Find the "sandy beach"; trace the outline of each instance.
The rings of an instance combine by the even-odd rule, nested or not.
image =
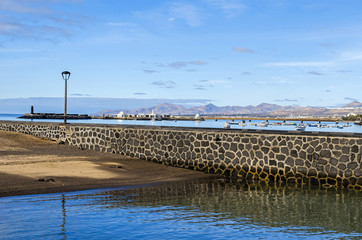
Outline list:
[[[205,178],[211,176],[203,173],[180,168],[170,167],[134,158],[108,153],[103,153],[87,150],[82,150],[72,146],[57,143],[49,140],[39,139],[32,136],[10,132],[0,131],[0,197],[17,195],[73,191],[99,188],[118,187],[185,180],[195,178]]]

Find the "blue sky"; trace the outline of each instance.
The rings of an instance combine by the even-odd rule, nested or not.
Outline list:
[[[64,83],[60,74],[65,69],[72,73],[68,86],[68,97],[131,98],[150,99],[157,98],[180,99],[210,99],[212,103],[219,106],[230,105],[255,105],[265,102],[283,105],[318,106],[332,106],[349,103],[353,100],[361,101],[362,79],[362,0],[203,0],[181,1],[148,0],[0,0],[0,78],[1,84],[0,99],[38,97],[64,97]]]

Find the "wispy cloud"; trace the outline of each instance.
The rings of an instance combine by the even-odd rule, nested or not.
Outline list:
[[[178,19],[180,19],[184,20],[187,24],[188,25],[192,27],[196,27],[202,25],[204,18],[202,13],[200,9],[199,9],[195,6],[191,4],[178,2],[179,3],[174,3],[170,10],[171,17],[168,18],[169,20],[174,21]]]
[[[266,85],[269,83],[265,81],[254,81],[253,84],[258,85]]]
[[[280,77],[272,77],[270,81],[254,81],[253,84],[258,85],[270,85],[272,86],[279,85],[292,84],[293,82],[287,79]]]
[[[300,100],[294,99],[289,99],[283,98],[285,99],[277,99],[273,101],[280,102],[297,102]]]
[[[141,39],[148,38],[150,35],[151,37],[150,33],[144,25],[132,22],[108,22],[105,24],[109,29],[109,34],[110,35],[103,37],[107,39],[107,37],[111,39],[115,42],[124,41],[133,41],[136,39]]]
[[[344,100],[353,101],[360,101],[358,99],[349,97],[345,97]]]
[[[74,94],[70,94],[70,96],[83,97],[87,97],[92,96],[88,94],[76,93],[72,93]]]
[[[62,38],[67,38],[72,35],[73,27],[78,27],[85,22],[85,17],[79,16],[79,14],[71,14],[67,12],[67,7],[60,11],[54,9],[53,4],[61,2],[56,0],[48,1],[41,1],[35,0],[31,1],[21,0],[16,1],[12,0],[0,0],[0,11],[4,13],[0,23],[0,32],[3,37],[7,37],[11,39],[21,40],[22,39],[31,39],[53,41],[58,41]],[[79,2],[74,0],[63,0],[61,4],[71,4]],[[89,22],[89,18],[87,18],[87,22]]]
[[[228,80],[199,80],[200,83],[211,84],[211,85],[222,84],[226,84],[231,82]]]
[[[275,83],[280,84],[292,84],[293,82],[289,80],[282,77],[274,77],[272,78]]]
[[[142,92],[138,92],[134,93],[134,95],[146,95],[146,93]]]
[[[362,51],[346,51],[342,53],[340,59],[342,61],[351,61],[362,60]]]
[[[336,72],[343,73],[350,73],[354,71],[349,70],[339,70]]]
[[[307,74],[320,76],[325,75],[325,74],[315,71],[308,71]]]
[[[152,82],[152,84],[161,88],[174,88],[176,87],[176,83],[172,81],[156,81]]]
[[[13,32],[17,32],[23,28],[23,26],[17,23],[5,22],[0,22],[0,33],[5,34],[11,33]]]
[[[195,90],[207,90],[205,86],[200,84],[195,84],[193,85]]]
[[[218,8],[222,10],[226,17],[234,17],[242,13],[243,13],[246,8],[247,7],[243,4],[242,4],[240,0],[204,0],[205,2],[214,7]]]
[[[327,43],[324,43],[320,44],[320,46],[328,48],[331,48],[337,46],[335,44]]]
[[[21,13],[46,13],[50,12],[50,9],[42,6],[43,7],[36,7],[31,5],[34,4],[34,1],[26,1],[20,0],[16,1],[12,0],[1,0],[0,5],[0,9],[1,11],[5,11]]]
[[[106,24],[106,25],[114,27],[127,28],[133,28],[138,27],[138,24],[127,22],[109,22],[107,23]]]
[[[229,86],[228,83],[229,85],[231,81],[229,80],[207,80],[203,79],[205,80],[200,80],[196,82],[193,86],[195,90],[206,90],[213,87],[217,85]]]
[[[167,67],[165,64],[161,63],[156,63],[154,64],[158,67],[162,67],[161,68]]]
[[[234,47],[232,50],[237,52],[246,53],[255,53],[255,51],[251,49],[247,48],[238,47]]]
[[[181,61],[176,61],[169,64],[168,66],[172,68],[178,69],[183,68],[189,65],[203,65],[207,64],[207,62],[199,60],[195,61],[187,61],[189,62]]]
[[[144,69],[143,72],[151,74],[155,73],[159,73],[159,71],[147,69]]]
[[[292,62],[275,62],[263,64],[263,66],[272,67],[312,67],[323,66],[327,66],[332,64],[332,62],[323,61],[319,61],[313,62],[315,61],[296,62],[290,61]]]
[[[334,59],[327,61],[298,61],[276,62],[272,62],[263,64],[262,66],[269,67],[328,67],[347,63],[348,62],[362,61],[362,51],[358,49],[355,50],[347,51],[342,52]],[[318,75],[317,72],[311,71],[308,73]],[[347,70],[345,71],[342,70],[338,72],[350,72]]]

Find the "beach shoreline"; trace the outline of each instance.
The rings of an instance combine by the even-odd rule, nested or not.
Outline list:
[[[78,149],[76,147],[63,144],[58,144],[53,141],[42,139],[27,135],[13,132],[0,131],[0,197],[35,194],[55,193],[107,188],[113,188],[179,181],[183,181],[192,179],[213,177],[213,175],[181,168],[172,167],[130,157],[109,153],[102,153],[94,151]]]

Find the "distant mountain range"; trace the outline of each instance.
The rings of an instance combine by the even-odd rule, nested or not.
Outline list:
[[[360,108],[362,107],[362,103],[361,103],[357,101],[352,101],[352,102],[343,106],[342,108]]]
[[[148,114],[153,111],[158,114],[165,115],[193,115],[197,114],[204,115],[242,115],[249,116],[272,117],[284,117],[293,115],[296,116],[338,116],[345,115],[351,113],[362,113],[362,103],[355,101],[338,108],[314,107],[309,106],[305,107],[295,106],[282,106],[274,104],[262,103],[256,106],[227,106],[219,107],[213,104],[209,104],[201,106],[186,108],[180,105],[172,104],[169,103],[159,104],[155,106],[146,108],[140,108],[132,110],[125,110],[125,114]],[[109,114],[116,114],[122,110],[107,110],[96,113],[96,115]]]
[[[119,109],[125,110],[134,109],[142,107],[151,107],[160,104],[166,103],[188,105],[197,103],[198,104],[205,104],[211,101],[208,99],[168,99],[164,98],[154,99],[121,98],[106,98],[84,97],[68,97],[68,113],[85,113],[89,114],[106,109]],[[64,98],[48,97],[34,97],[32,98],[22,98],[0,99],[0,113],[8,113],[21,114],[30,112],[31,106],[34,106],[35,112],[42,113],[62,113],[64,110]]]
[[[288,116],[292,115],[296,116],[300,115],[305,116],[339,116],[351,113],[361,114],[362,103],[354,101],[340,107],[318,107],[282,106],[274,104],[262,103],[256,106],[217,106],[213,104],[206,104],[212,101],[208,99],[167,99],[163,98],[155,99],[119,98],[103,98],[81,97],[68,97],[68,113],[100,115],[116,114],[122,111],[129,114],[137,114],[141,113],[148,114],[154,110],[156,113],[166,115],[193,115],[197,114],[204,115],[219,115],[264,116]],[[64,98],[37,97],[35,98],[26,98],[0,99],[0,113],[8,113],[21,114],[30,112],[30,107],[34,105],[34,111],[38,113],[62,113],[64,109]],[[101,110],[103,109],[113,109],[111,110]]]

